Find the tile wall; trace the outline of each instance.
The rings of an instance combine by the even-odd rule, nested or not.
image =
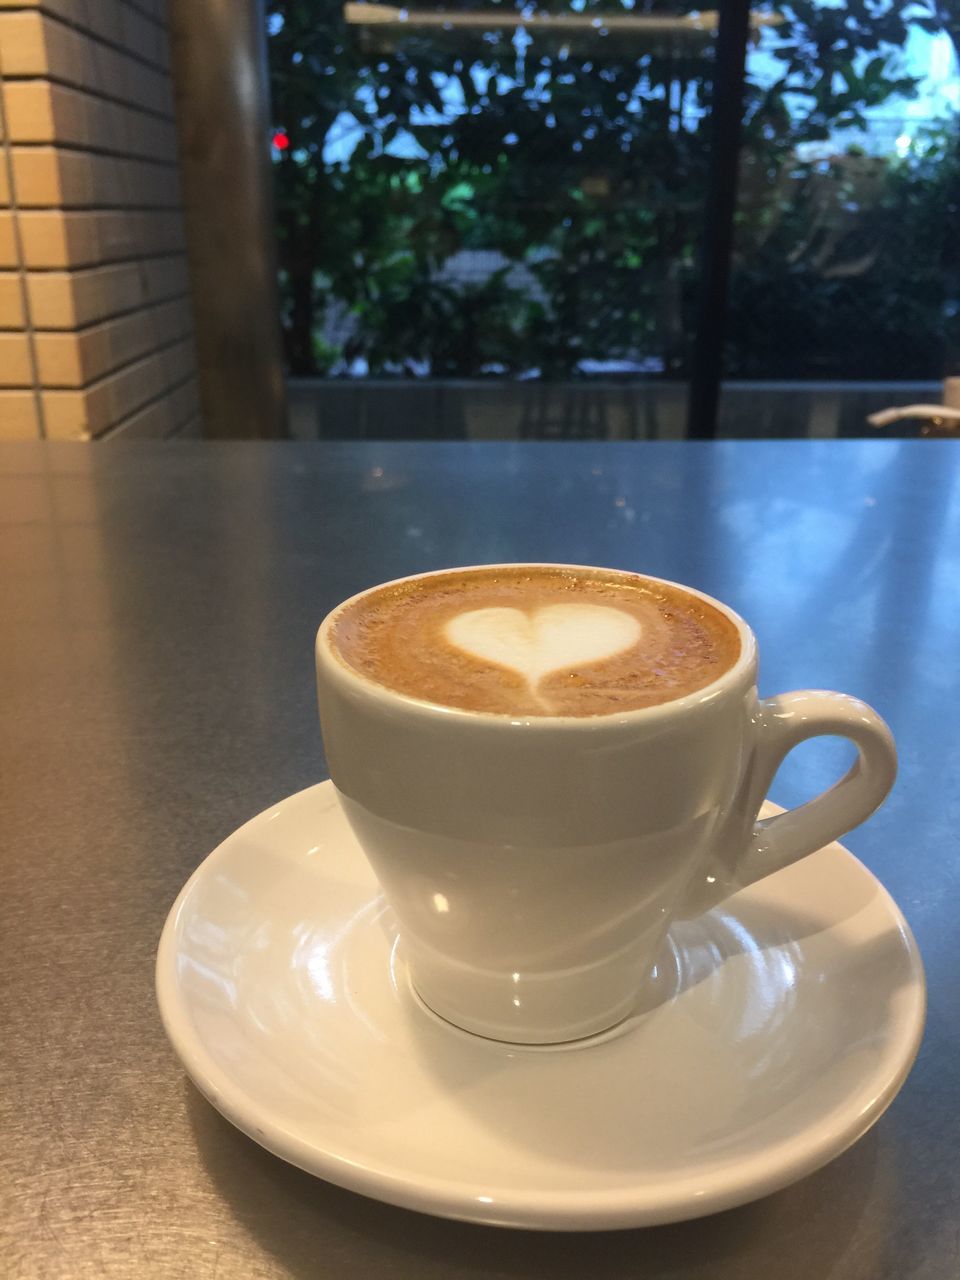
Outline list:
[[[80,440],[200,434],[192,328],[177,159],[165,0],[0,0],[0,440],[42,438]]]

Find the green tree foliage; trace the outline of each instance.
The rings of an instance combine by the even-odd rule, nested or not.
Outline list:
[[[729,376],[746,378],[927,379],[942,375],[953,345],[951,309],[960,294],[945,265],[957,222],[960,161],[953,127],[924,130],[904,158],[874,158],[854,149],[827,159],[795,163],[782,169],[780,193],[768,201],[764,231],[751,239],[742,235],[733,276],[727,369]]]
[[[637,35],[601,26],[611,14],[673,15],[696,11],[688,3],[552,0],[533,5],[461,0],[445,7],[493,14],[485,31],[412,31],[385,39],[347,25],[341,0],[271,0],[267,5],[274,121],[290,140],[274,165],[287,359],[293,374],[325,372],[337,361],[363,357],[372,371],[407,370],[425,361],[436,376],[477,376],[490,369],[568,377],[582,360],[658,356],[669,373],[684,371],[708,158],[711,38]],[[807,238],[804,210],[826,206],[823,173],[797,156],[836,129],[863,126],[866,110],[910,89],[897,55],[907,33],[901,6],[881,0],[849,0],[840,8],[823,8],[812,0],[789,0],[773,40],[776,74],[747,87],[745,182],[732,350],[738,369],[755,371],[774,347],[774,295],[786,300],[791,326],[802,327],[804,305],[821,315],[858,277],[831,277],[833,293],[813,287],[823,274]],[[880,205],[889,221],[925,197],[927,172],[914,159],[884,172]],[[522,36],[496,25],[496,12],[595,15],[595,32]],[[474,282],[455,278],[444,267],[458,250],[497,250],[506,263]],[[342,350],[331,350],[320,340],[322,318],[332,303],[348,310],[351,319]],[[332,144],[346,111],[355,143],[348,153]],[[951,0],[920,0],[930,23]],[[838,194],[851,174],[840,165],[834,187]],[[857,245],[844,241],[847,263]]]

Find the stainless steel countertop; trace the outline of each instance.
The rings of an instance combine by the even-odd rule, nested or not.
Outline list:
[[[960,443],[796,441],[701,444],[161,444],[0,446],[0,1275],[5,1280],[329,1277],[519,1277],[834,1280],[955,1280],[960,1273],[960,732]],[[189,1084],[161,1031],[153,994],[153,956],[166,912],[190,871],[235,826],[273,801],[325,776],[314,704],[312,637],[323,612],[353,591],[392,576],[447,565],[510,559],[583,562],[635,568],[693,584],[728,601],[752,622],[760,639],[762,692],[814,685],[857,693],[890,721],[901,748],[901,779],[884,809],[846,841],[894,893],[919,939],[931,984],[928,1028],[918,1062],[898,1101],[869,1135],[826,1169],[769,1199],[698,1222],[638,1231],[560,1236],[464,1226],[389,1207],[332,1187],[284,1164],[232,1129]],[[774,782],[773,798],[792,805],[834,777],[844,752],[823,741],[797,750]]]

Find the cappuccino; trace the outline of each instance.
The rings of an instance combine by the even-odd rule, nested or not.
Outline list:
[[[404,695],[457,709],[515,716],[596,716],[633,710],[671,701],[706,687],[734,665],[740,653],[740,635],[733,621],[707,601],[678,587],[624,572],[523,565],[445,572],[385,585],[342,607],[332,627],[332,647],[339,659],[361,676]]]

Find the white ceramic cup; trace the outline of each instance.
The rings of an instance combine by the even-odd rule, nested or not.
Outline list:
[[[734,665],[704,689],[660,705],[606,716],[521,718],[445,707],[402,695],[355,672],[330,647],[338,612],[366,592],[328,614],[317,633],[316,658],[320,714],[327,761],[345,812],[397,918],[402,952],[417,991],[430,1009],[461,1028],[492,1038],[525,1043],[555,1043],[596,1034],[630,1015],[639,999],[671,920],[700,913],[739,889],[809,854],[863,822],[884,801],[896,774],[896,751],[889,729],[870,706],[836,692],[802,691],[758,699],[756,640],[746,623],[728,607],[688,587],[680,588],[720,609],[738,627],[742,650]],[[759,809],[781,760],[797,743],[818,735],[840,735],[854,742],[859,757],[839,783],[799,808],[758,822]]]

